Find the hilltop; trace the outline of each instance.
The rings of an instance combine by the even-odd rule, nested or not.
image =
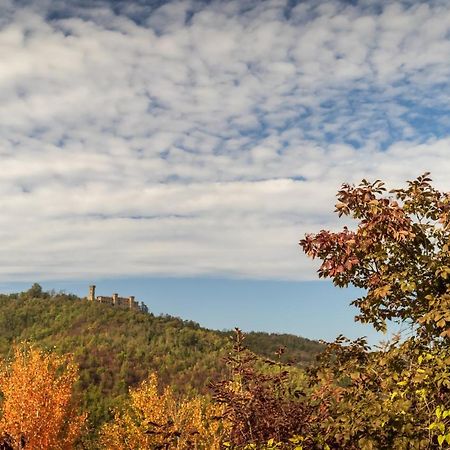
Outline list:
[[[72,294],[43,292],[37,284],[25,292],[0,296],[0,356],[6,358],[10,355],[12,344],[27,340],[41,347],[54,350],[59,353],[72,353],[80,368],[80,380],[76,388],[83,407],[90,411],[90,419],[94,427],[110,417],[110,408],[119,405],[125,397],[130,386],[135,386],[155,370],[163,384],[169,384],[179,393],[207,392],[209,383],[222,377],[226,371],[223,359],[227,352],[231,333],[206,329],[193,322],[170,316],[155,316],[151,313],[140,310],[116,308],[96,302],[89,302]],[[319,343],[295,336],[259,333],[247,334],[247,345],[254,352],[269,358],[274,358],[274,352],[280,347],[287,347],[282,361],[293,361],[300,366],[309,363],[321,348]]]

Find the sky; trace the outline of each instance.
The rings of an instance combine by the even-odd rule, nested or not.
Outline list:
[[[6,292],[34,282],[84,295],[88,284],[95,283],[107,291],[136,292],[159,312],[183,316],[211,327],[228,328],[241,324],[244,328],[292,332],[312,337],[366,332],[352,323],[355,311],[346,305],[359,293],[334,289],[327,283],[315,281],[317,265],[302,254],[297,243],[306,233],[343,227],[334,212],[335,194],[342,183],[381,178],[395,188],[429,170],[438,189],[450,191],[450,4],[445,1],[311,1],[252,0],[226,1],[0,0],[0,289]],[[323,316],[320,322],[304,319],[318,314]]]

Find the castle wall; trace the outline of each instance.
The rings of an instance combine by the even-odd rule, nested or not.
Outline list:
[[[95,285],[91,285],[93,286],[89,286],[89,290],[88,301],[96,301],[103,304],[107,304],[113,306],[121,308],[140,309],[139,305],[134,296],[127,297],[127,298],[123,297],[119,297],[118,293],[113,293],[111,297],[105,296],[95,296]]]

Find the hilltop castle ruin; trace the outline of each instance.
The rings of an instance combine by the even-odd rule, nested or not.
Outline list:
[[[124,308],[134,309],[138,310],[141,309],[138,302],[136,301],[134,296],[124,297],[119,297],[117,293],[113,293],[111,297],[105,296],[95,296],[95,292],[96,286],[92,284],[89,289],[88,301],[97,302],[110,305],[115,307]]]

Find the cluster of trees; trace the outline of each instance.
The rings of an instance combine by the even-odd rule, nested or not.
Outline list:
[[[106,305],[84,301],[74,295],[43,291],[40,285],[35,284],[28,291],[7,295],[0,295],[0,356],[7,360],[10,356],[14,343],[29,341],[43,349],[50,349],[60,355],[71,354],[80,371],[74,388],[82,409],[88,412],[87,426],[93,439],[103,423],[112,418],[114,409],[126,403],[129,387],[135,388],[152,373],[158,373],[159,384],[170,387],[176,395],[208,394],[209,384],[224,377],[226,370],[224,359],[230,346],[230,333],[203,329],[196,323],[169,316],[156,317],[152,314],[129,310],[112,308]],[[321,347],[317,342],[294,336],[259,333],[250,333],[249,337],[251,350],[268,358],[278,346],[288,346],[283,357],[302,365],[311,360]]]
[[[222,381],[210,383],[211,395],[177,395],[170,386],[162,386],[156,373],[152,373],[135,388],[131,388],[123,402],[112,409],[113,417],[102,425],[94,437],[89,426],[88,415],[83,410],[80,396],[76,388],[80,375],[72,356],[60,356],[56,352],[44,351],[28,343],[16,345],[11,359],[1,361],[0,382],[0,448],[9,450],[30,449],[129,449],[206,450],[263,448],[268,449],[286,447],[299,449],[309,422],[313,421],[310,408],[301,398],[302,389],[307,387],[305,375],[297,368],[287,366],[279,360],[271,360],[257,356],[243,345],[244,335],[237,329],[234,343],[226,359],[227,375]]]
[[[76,378],[72,359],[30,349],[16,352],[12,362],[4,362],[0,378],[0,414],[4,448],[43,448],[31,443],[46,438],[50,448],[75,448],[70,446],[117,449],[215,450],[224,449],[247,450],[416,449],[450,449],[450,194],[440,192],[432,186],[430,178],[426,174],[407,184],[406,188],[387,192],[381,180],[371,183],[364,180],[359,186],[344,185],[338,195],[337,213],[357,220],[357,226],[352,230],[346,227],[340,232],[321,231],[317,234],[307,235],[300,243],[306,254],[323,260],[318,275],[331,278],[337,286],[354,285],[364,289],[364,295],[353,302],[361,310],[357,320],[373,324],[378,330],[386,330],[386,320],[398,321],[408,326],[409,333],[372,350],[363,338],[352,342],[341,336],[319,355],[317,364],[303,370],[285,364],[282,348],[271,358],[257,356],[245,346],[245,338],[238,329],[232,346],[228,348],[221,380],[210,382],[211,394],[178,393],[174,388],[161,385],[152,370],[137,387],[130,389],[121,404],[114,407],[112,417],[103,424],[95,441],[83,439],[85,416],[75,408],[77,396],[73,388]],[[51,407],[61,412],[49,420],[40,393],[47,392]],[[39,417],[45,417],[45,425],[39,427]]]

